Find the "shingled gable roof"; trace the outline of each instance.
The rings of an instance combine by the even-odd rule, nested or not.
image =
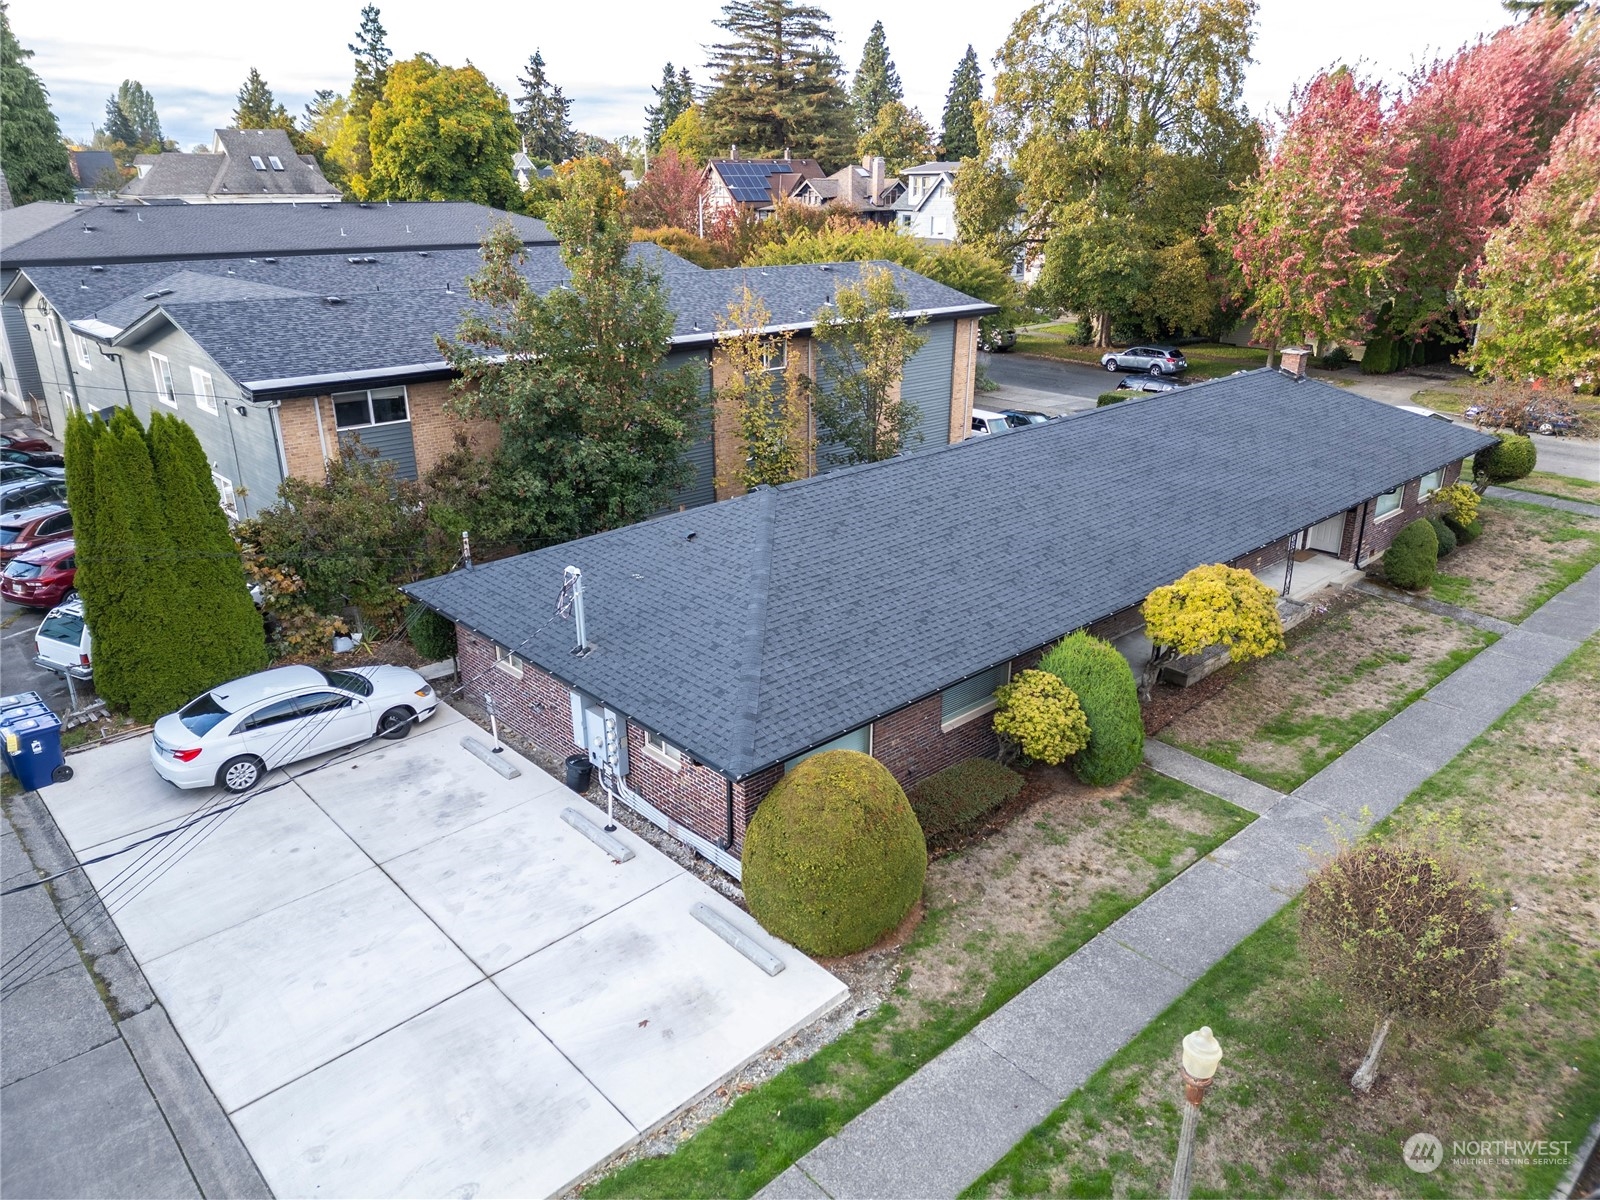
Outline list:
[[[410,585],[412,596],[638,721],[732,778],[742,778],[1131,605],[1197,564],[1235,559],[1479,449],[1491,440],[1470,430],[1406,413],[1317,382],[1260,370],[1038,426],[816,477]],[[583,569],[591,654],[573,657],[573,626],[550,616],[564,566]],[[1016,497],[1022,505],[1013,520],[986,519],[995,497]]]

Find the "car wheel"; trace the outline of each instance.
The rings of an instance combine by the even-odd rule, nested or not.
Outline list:
[[[378,735],[389,740],[399,740],[406,737],[414,723],[414,712],[407,707],[397,706],[383,713],[378,723]]]
[[[1160,363],[1152,363],[1148,369],[1149,374],[1158,377],[1165,375],[1165,369]]]
[[[256,786],[264,773],[264,763],[258,757],[246,755],[230,760],[218,770],[217,785],[232,793],[239,793],[247,791]]]
[[[1550,435],[1554,432],[1554,425],[1548,422],[1540,424],[1538,430],[1539,434]]]
[[[80,596],[79,592],[74,588],[65,592],[58,603],[66,603],[79,600]]]
[[[1107,372],[1117,372],[1120,368],[1118,362],[1114,357],[1105,361],[1104,365]]]

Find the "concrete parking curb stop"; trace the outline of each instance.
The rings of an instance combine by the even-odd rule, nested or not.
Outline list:
[[[519,768],[494,753],[490,747],[470,736],[465,736],[460,741],[461,746],[476,757],[483,761],[506,779],[513,779],[519,777],[521,773]]]

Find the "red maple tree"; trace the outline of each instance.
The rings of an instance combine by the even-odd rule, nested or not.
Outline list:
[[[693,233],[698,233],[703,172],[693,161],[680,155],[675,147],[664,147],[628,199],[629,215],[636,226],[643,228],[675,227]]]

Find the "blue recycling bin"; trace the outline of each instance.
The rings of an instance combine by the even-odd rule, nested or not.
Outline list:
[[[6,766],[26,790],[38,790],[54,782],[64,782],[72,777],[72,768],[66,765],[61,744],[61,722],[52,712],[18,719],[6,719],[10,714],[0,715],[0,744],[3,748]]]
[[[27,705],[44,703],[41,696],[37,691],[31,691],[9,696],[0,697],[0,721],[4,721],[4,713],[10,710]]]

